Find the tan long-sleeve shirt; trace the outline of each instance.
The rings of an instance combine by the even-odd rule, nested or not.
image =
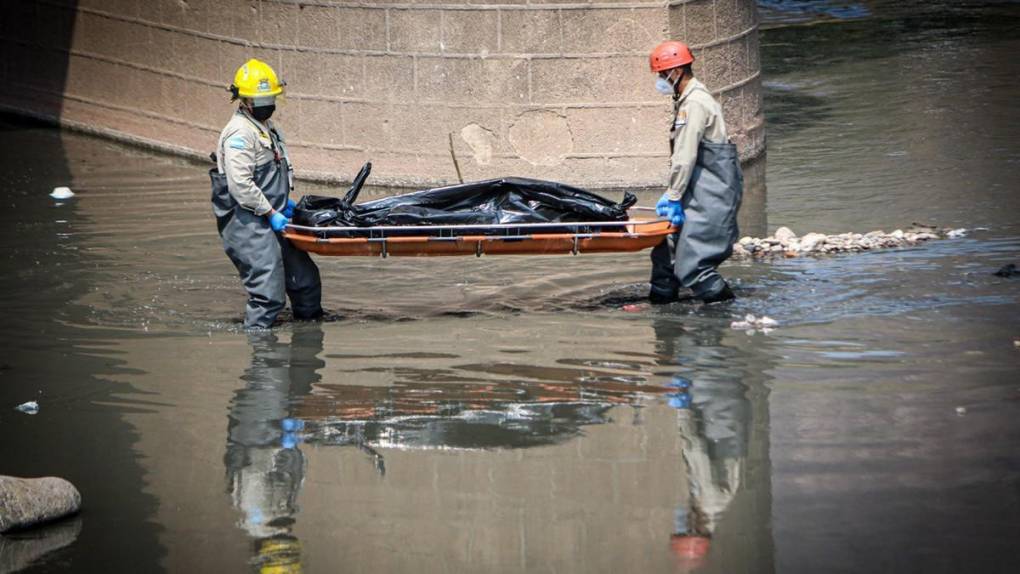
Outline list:
[[[728,141],[725,123],[720,105],[712,96],[703,83],[692,77],[676,102],[670,136],[672,150],[667,194],[670,200],[680,200],[687,187],[697,159],[699,145],[703,140],[712,143],[723,143]]]
[[[275,154],[269,132],[271,128],[275,130],[279,140],[277,148],[285,161],[287,157],[281,133],[270,123],[262,124],[239,109],[221,132],[218,147],[218,170],[227,176],[228,190],[241,207],[251,211],[257,215],[264,215],[272,210],[271,204],[254,181],[254,175],[256,168],[274,160]]]

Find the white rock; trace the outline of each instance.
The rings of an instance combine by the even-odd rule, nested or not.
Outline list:
[[[967,232],[966,228],[957,228],[959,229],[954,229],[947,232],[946,235],[947,238],[956,238],[966,236]]]
[[[39,411],[39,404],[35,401],[29,401],[15,407],[15,409],[21,412],[31,415],[37,414]]]
[[[48,195],[55,199],[67,199],[73,197],[75,194],[67,187],[57,187]]]
[[[796,234],[792,230],[787,227],[781,227],[777,229],[774,235],[775,239],[782,243],[787,243],[797,238]]]
[[[824,234],[818,233],[809,233],[800,239],[800,245],[802,250],[807,251],[813,250],[819,245],[825,243],[826,237]]]
[[[730,326],[732,329],[739,330],[749,330],[754,329],[752,325],[746,322],[742,321],[733,321]]]
[[[901,239],[904,237],[904,233],[902,230],[898,229],[894,231],[893,231],[891,235],[893,237],[897,239]]]
[[[778,326],[778,321],[766,316],[762,316],[759,321],[760,326],[765,328],[769,328]]]
[[[733,245],[732,254],[735,257],[740,258],[749,256],[750,252],[741,243],[737,243]]]
[[[967,410],[965,407],[959,406],[955,408],[955,410],[958,415],[962,415],[966,414]]]
[[[745,236],[739,240],[739,244],[745,246],[754,242],[754,238],[753,238],[749,236]]]

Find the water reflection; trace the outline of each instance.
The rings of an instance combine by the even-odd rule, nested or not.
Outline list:
[[[426,358],[457,359],[457,355],[411,355],[406,353],[361,356],[382,365],[345,369],[345,378],[381,372],[393,377],[386,385],[326,382],[316,385],[312,393],[296,400],[295,412],[302,420],[306,440],[324,444],[360,446],[378,458],[377,448],[428,449],[467,449],[520,448],[556,444],[581,434],[583,426],[608,423],[607,410],[616,405],[640,406],[643,396],[666,393],[669,388],[646,384],[653,364],[649,362],[606,363],[596,360],[563,359],[560,366],[531,366],[508,362],[490,362],[439,366],[391,366],[386,363],[399,358]]]
[[[850,2],[843,0],[757,0],[759,12],[763,27],[774,25],[845,20],[869,17],[871,12],[865,2]]]
[[[305,475],[306,461],[298,445],[297,432],[301,423],[288,415],[291,397],[305,395],[319,378],[317,371],[325,364],[318,356],[322,350],[323,331],[317,325],[309,329],[296,328],[289,345],[280,343],[276,334],[269,332],[250,333],[248,337],[252,352],[251,364],[241,378],[245,386],[237,391],[231,403],[224,461],[229,492],[235,508],[241,512],[240,526],[255,540],[253,562],[260,570],[280,573],[301,571],[301,543],[293,533],[293,526],[299,507],[297,501]]]
[[[253,565],[264,570],[295,572],[302,570],[303,548],[297,534],[299,499],[309,469],[303,444],[359,448],[379,479],[386,477],[386,457],[400,451],[420,453],[417,466],[430,451],[485,452],[553,446],[587,438],[586,427],[606,424],[617,432],[614,406],[631,411],[630,427],[654,426],[639,433],[674,433],[674,440],[655,439],[648,460],[664,462],[634,469],[673,469],[658,477],[638,474],[652,498],[661,497],[660,509],[676,517],[643,538],[649,548],[658,548],[663,558],[682,571],[705,569],[709,571],[771,571],[767,434],[761,431],[767,411],[759,380],[742,366],[751,363],[746,351],[732,347],[718,327],[686,328],[673,316],[654,319],[654,352],[625,352],[606,358],[566,357],[550,365],[487,361],[462,364],[456,354],[437,352],[324,354],[324,328],[318,324],[296,325],[289,345],[273,333],[250,334],[251,361],[230,406],[225,463],[229,495],[240,515],[239,526],[253,539]],[[357,490],[369,483],[379,485],[385,497],[402,495],[360,473],[353,473],[338,487]],[[613,474],[580,474],[588,489],[621,480]],[[612,514],[627,508],[628,493],[621,499],[590,501]],[[553,476],[579,463],[570,459],[545,458]],[[663,403],[674,408],[674,426],[664,417]],[[641,414],[651,407],[659,413],[646,423]],[[572,502],[554,502],[550,502],[569,514]],[[626,453],[606,451],[603,455],[615,461]],[[594,452],[608,447],[604,433]],[[558,552],[532,558],[559,560]],[[309,501],[321,500],[322,492],[309,494]],[[404,467],[414,458],[394,458]],[[504,525],[487,525],[498,533]]]
[[[82,521],[79,515],[71,518],[35,528],[22,531],[8,532],[0,537],[0,574],[4,574],[16,572],[23,570],[34,564],[41,564],[40,559],[49,555],[76,542],[81,530]]]
[[[723,333],[717,329],[689,329],[670,319],[659,319],[655,324],[659,352],[678,364],[679,371],[669,383],[668,404],[676,409],[678,431],[682,439],[681,450],[687,484],[685,502],[676,508],[670,546],[682,570],[772,572],[772,545],[769,527],[770,491],[768,479],[767,393],[761,380],[743,366],[751,363],[740,351],[723,341]],[[753,455],[748,449],[751,438],[757,442]],[[751,474],[747,468],[752,465],[759,467]],[[722,546],[723,550],[712,552],[714,545]]]

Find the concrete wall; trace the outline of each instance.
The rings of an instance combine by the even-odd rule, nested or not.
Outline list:
[[[238,66],[251,56],[267,60],[288,80],[288,102],[278,113],[302,176],[351,177],[363,161],[374,161],[374,184],[417,185],[454,181],[456,175],[450,153],[450,136],[465,179],[515,175],[549,178],[591,186],[660,186],[666,179],[669,100],[655,93],[646,58],[649,50],[666,37],[686,40],[696,49],[696,71],[719,96],[745,161],[760,155],[764,148],[756,9],[753,0],[685,0],[564,2],[533,0],[377,0],[372,2],[271,0],[4,0],[2,11],[0,80],[9,88],[0,93],[0,107],[193,155],[206,156],[233,108],[224,89]]]

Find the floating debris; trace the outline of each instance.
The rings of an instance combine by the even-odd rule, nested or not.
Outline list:
[[[1017,266],[1014,264],[1007,264],[1001,268],[997,271],[992,274],[999,277],[1008,278],[1020,274],[1017,270]]]
[[[69,199],[75,195],[70,188],[66,187],[57,187],[48,195],[55,199]]]
[[[831,235],[811,232],[799,238],[789,227],[781,227],[771,236],[763,238],[743,237],[733,247],[733,258],[747,258],[796,257],[858,252],[915,245],[929,240],[961,236],[966,233],[965,229],[947,229],[939,230],[932,226],[915,224],[906,231],[898,229],[890,233],[882,231],[873,231],[865,234],[855,233],[846,233]]]
[[[743,321],[733,321],[730,326],[732,329],[743,330],[753,334],[756,330],[760,330],[766,334],[779,325],[778,321],[766,316],[758,317],[752,314],[747,314]]]
[[[962,406],[958,406],[955,410],[957,415],[961,416],[966,414],[967,410],[966,408]]]
[[[31,415],[37,414],[39,411],[39,404],[35,401],[29,401],[15,407],[15,410]]]

